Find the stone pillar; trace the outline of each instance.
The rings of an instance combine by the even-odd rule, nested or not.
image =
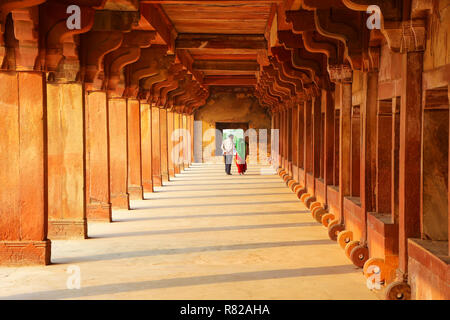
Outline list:
[[[402,56],[402,96],[400,110],[400,131],[399,170],[399,268],[401,272],[406,273],[408,261],[407,244],[408,238],[420,238],[420,190],[419,186],[421,182],[421,148],[422,92],[423,52],[408,52]]]
[[[298,177],[295,175],[298,175],[298,106],[296,105],[295,104],[291,110],[292,116],[291,115],[292,121],[292,134],[291,132],[292,140],[292,157],[293,169],[294,167],[297,169],[293,170],[293,179],[298,182]]]
[[[83,86],[79,83],[47,83],[47,130],[48,152],[48,239],[83,239],[87,237],[87,228],[85,204],[85,178],[84,174],[85,168],[84,108]]]
[[[322,90],[322,105],[324,106],[325,114],[324,137],[324,157],[323,161],[324,165],[324,180],[325,186],[334,184],[334,138],[335,140],[334,133],[334,113],[335,113],[332,94],[329,90]]]
[[[191,165],[194,161],[194,140],[195,142],[194,135],[194,116],[192,113],[190,116],[189,114],[190,123],[189,121],[190,135],[190,163]]]
[[[275,126],[276,124],[276,129],[278,129],[279,146],[278,151],[279,154],[278,155],[277,162],[278,160],[278,167],[281,168],[283,167],[282,156],[282,134],[281,115],[281,111],[278,111],[276,114],[276,121]]]
[[[113,208],[124,209],[129,209],[128,177],[128,122],[127,99],[121,98],[109,98],[109,130],[110,164],[110,194],[112,206]]]
[[[322,113],[321,106],[322,100],[320,95],[313,97],[312,108],[312,130],[311,128],[312,134],[312,166],[313,178],[320,178],[320,170],[321,154],[320,150],[321,146],[321,119]],[[315,191],[315,185],[314,188]]]
[[[178,138],[173,141],[174,146],[179,144],[180,142],[180,114],[178,113],[174,113],[174,130],[179,133],[173,136]],[[180,159],[179,160],[180,155],[178,154],[177,153],[176,158],[173,159],[174,165],[175,174],[179,174],[181,172]]]
[[[133,99],[127,99],[128,121],[128,190],[131,200],[142,200],[143,198],[142,176],[141,163],[141,133],[140,104],[139,100]]]
[[[303,168],[304,171],[305,167],[305,139],[304,141],[305,135],[305,102],[301,102],[298,109],[298,125],[299,123],[298,132],[298,148],[299,152],[298,159],[298,164],[299,168]],[[301,180],[304,178],[303,177],[299,177],[299,183],[303,184],[305,182]]]
[[[344,223],[344,197],[350,196],[350,185],[351,159],[350,155],[351,147],[351,121],[352,99],[352,86],[351,82],[344,82],[340,84],[340,94],[341,102],[339,139],[340,137],[339,148],[339,194],[340,222]]]
[[[109,134],[108,121],[109,115],[107,94],[103,91],[91,91],[86,93],[85,131],[86,137],[86,191],[87,213],[87,219],[92,220],[111,221],[110,184],[109,155]]]
[[[141,118],[141,155],[142,179],[142,183],[144,192],[153,192],[152,162],[152,132],[151,125],[152,121],[151,117],[152,113],[150,105],[147,103],[140,103]]]
[[[392,204],[393,192],[396,192],[392,187],[393,178],[392,162],[393,151],[393,139],[392,135],[393,131],[392,124],[393,126],[393,115],[392,101],[378,101],[377,128],[377,161],[376,168],[377,166],[376,178],[376,212],[381,213],[389,213],[393,212]]]
[[[305,147],[305,157],[304,155],[305,163],[305,175],[313,172],[313,155],[312,126],[312,100],[305,101],[304,116],[305,124],[304,128],[304,132],[305,141],[304,139]]]
[[[392,198],[391,196],[392,219],[393,223],[398,225],[399,217],[399,161],[400,139],[400,109],[401,97],[394,97],[392,100],[392,142],[391,140],[392,148],[392,157],[391,166],[392,170],[391,183],[391,190]]]
[[[51,247],[50,242],[47,238],[47,227],[46,168],[47,164],[45,130],[46,125],[45,76],[40,72],[14,72],[0,71],[0,81],[3,89],[0,98],[0,126],[1,130],[0,139],[0,159],[2,166],[0,173],[0,182],[1,186],[0,199],[0,265],[20,265],[49,264]]]
[[[288,121],[288,117],[287,110],[283,110],[282,127],[283,125],[283,167],[287,173],[289,169],[288,162],[288,125],[287,127]]]
[[[158,107],[151,107],[152,114],[151,117],[152,123],[151,127],[152,131],[152,166],[153,186],[157,187],[162,186],[161,160],[161,150],[160,127],[160,111]]]
[[[361,117],[362,137],[360,175],[360,188],[361,206],[364,217],[362,224],[362,230],[363,232],[361,242],[367,241],[367,213],[375,211],[376,205],[375,195],[376,177],[376,161],[377,131],[376,127],[377,119],[378,89],[378,71],[364,72],[364,77],[363,92],[365,93]]]
[[[168,168],[169,180],[171,179],[170,178],[175,176],[175,167],[172,154],[173,152],[173,148],[174,144],[172,140],[172,136],[174,131],[174,112],[168,110],[167,115],[167,133],[168,153]]]
[[[292,109],[290,108],[286,110],[286,121],[287,121],[286,125],[287,131],[286,135],[287,139],[286,138],[287,148],[287,157],[286,155],[287,161],[287,170],[289,175],[291,176],[293,175],[292,168],[292,137],[293,139],[292,132]]]
[[[182,117],[183,137],[183,167],[188,169],[189,165],[189,157],[190,159],[189,150],[190,150],[189,143],[189,138],[190,140],[189,133],[187,115],[183,114]]]
[[[168,167],[168,141],[167,136],[168,138],[167,129],[167,113],[166,109],[161,108],[160,111],[160,122],[161,154],[161,172],[162,180],[167,182],[169,180]]]
[[[280,109],[279,116],[279,136],[280,150],[280,165],[283,170],[285,166],[284,163],[284,123],[283,125],[284,117],[284,112],[281,110]]]

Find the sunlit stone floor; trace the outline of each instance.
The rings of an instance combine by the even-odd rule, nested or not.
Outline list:
[[[375,294],[368,290],[360,269],[355,268],[335,242],[329,240],[325,229],[313,220],[307,210],[278,176],[262,174],[261,167],[252,166],[246,176],[238,176],[233,165],[233,176],[226,176],[222,164],[195,164],[162,187],[156,188],[156,192],[147,194],[145,201],[132,201],[132,211],[114,211],[112,224],[89,223],[89,240],[77,241],[52,241],[52,265],[43,267],[0,268],[0,299],[376,299]],[[67,282],[73,283],[69,270],[79,270],[81,275],[81,289],[67,289]]]

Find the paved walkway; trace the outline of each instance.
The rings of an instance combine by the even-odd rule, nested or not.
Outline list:
[[[246,176],[226,176],[221,165],[195,164],[154,193],[146,195],[147,201],[133,201],[131,211],[114,211],[112,224],[89,224],[89,239],[81,241],[53,241],[52,254],[52,265],[44,267],[0,268],[0,299],[368,299],[376,299],[375,295],[366,288],[362,272],[351,264],[337,244],[329,240],[325,228],[315,222],[305,208],[277,175],[261,175],[260,167],[251,167]],[[81,288],[69,290],[66,285],[70,276],[67,269],[81,272]]]

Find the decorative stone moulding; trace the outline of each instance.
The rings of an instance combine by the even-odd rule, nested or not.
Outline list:
[[[331,81],[334,82],[341,82],[348,83],[352,82],[353,72],[353,71],[350,65],[341,64],[339,65],[328,65],[328,72],[330,76]]]
[[[426,44],[426,24],[425,20],[419,19],[414,20],[404,21],[399,22],[393,21],[385,21],[382,31],[387,41],[389,48],[393,51],[403,53],[424,51]]]

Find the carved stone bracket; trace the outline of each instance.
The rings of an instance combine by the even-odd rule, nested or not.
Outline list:
[[[388,45],[392,51],[404,53],[409,52],[424,51],[426,44],[426,24],[424,20],[412,20],[408,21],[394,22],[389,21],[385,21],[382,31],[387,41]]]
[[[352,83],[353,71],[350,65],[339,64],[341,65],[328,65],[328,72],[330,76],[331,81],[334,82]]]

